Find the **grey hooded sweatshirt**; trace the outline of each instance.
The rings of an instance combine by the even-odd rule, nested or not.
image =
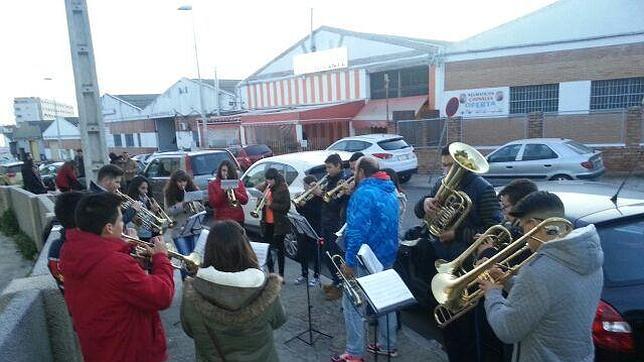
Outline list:
[[[537,256],[520,270],[517,276],[511,279],[504,288],[510,292],[506,300],[499,289],[488,290],[485,296],[485,308],[490,326],[501,341],[514,345],[513,361],[572,361],[577,362],[594,360],[594,352],[591,331],[596,309],[598,305],[603,283],[603,255],[599,237],[593,224],[573,231],[564,238],[545,243],[537,252]]]

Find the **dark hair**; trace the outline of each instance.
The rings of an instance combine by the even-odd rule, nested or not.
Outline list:
[[[365,155],[361,152],[354,152],[351,157],[350,156],[349,162],[354,162],[358,160],[360,158],[364,156]]]
[[[221,171],[223,166],[227,166],[228,170],[228,176],[227,174],[228,179],[237,179],[238,177],[236,168],[231,161],[227,160],[223,160],[225,161],[222,161],[217,169],[217,173],[216,176],[217,178],[221,178]]]
[[[187,181],[185,192],[193,191],[197,191],[198,187],[194,183],[191,176],[183,170],[177,170],[172,173],[170,178],[166,184],[164,190],[164,195],[167,200],[171,205],[177,202],[183,202],[184,194],[183,190],[179,189],[176,182],[183,181]]]
[[[119,177],[123,176],[124,172],[121,168],[115,165],[111,164],[107,164],[100,168],[100,169],[97,176],[97,180],[99,183],[106,178],[115,179]]]
[[[144,183],[148,183],[148,192],[146,196],[151,197],[150,183],[148,179],[142,175],[138,175],[132,179],[128,187],[127,194],[131,197],[136,200],[139,200],[140,195],[138,190],[140,186]]]
[[[552,193],[545,191],[536,191],[522,198],[512,209],[509,213],[512,217],[520,218],[530,216],[537,218],[544,219],[551,217],[564,217],[565,213],[564,205],[558,196]]]
[[[381,171],[385,172],[389,176],[391,180],[394,184],[396,188],[399,192],[401,191],[399,179],[397,174],[393,169],[389,168],[386,168]]]
[[[451,156],[450,152],[449,151],[449,144],[448,146],[444,146],[441,150],[441,156]]]
[[[78,204],[75,214],[76,225],[80,230],[98,235],[101,235],[104,227],[109,223],[113,224],[117,222],[119,209],[122,199],[118,196],[112,193],[102,192],[104,193],[91,194],[83,197]]]
[[[69,229],[76,228],[75,211],[79,201],[86,195],[82,192],[76,191],[71,191],[60,194],[57,198],[54,207],[54,211],[56,218],[64,228]]]
[[[259,264],[256,256],[249,242],[243,227],[236,222],[231,220],[217,222],[211,227],[206,243],[202,267],[206,268],[212,266],[218,271],[227,272],[239,272],[251,268],[259,269]]]
[[[77,152],[82,152],[84,151],[80,148],[75,150]]]
[[[360,161],[356,166],[356,171],[359,170],[363,170],[365,177],[370,177],[374,174],[379,171],[378,161],[371,157],[364,157],[360,159]]]
[[[342,164],[342,161],[340,156],[336,153],[329,155],[325,160],[324,162],[325,164],[330,163],[336,166],[338,166]]]
[[[110,152],[108,156],[111,162],[115,161],[118,157],[115,152]]]
[[[507,196],[509,200],[510,204],[514,205],[520,200],[529,194],[533,192],[538,191],[537,185],[529,179],[515,179],[503,188],[498,194],[499,198],[502,196]]]
[[[266,170],[265,175],[265,179],[270,179],[275,180],[275,187],[285,184],[285,180],[282,174],[278,172],[278,170],[274,168],[270,168]]]
[[[304,177],[303,182],[304,184],[308,185],[314,182],[317,182],[318,180],[316,176],[314,175],[308,175]]]
[[[77,171],[76,162],[74,161],[65,161],[58,172],[67,173],[74,173]]]

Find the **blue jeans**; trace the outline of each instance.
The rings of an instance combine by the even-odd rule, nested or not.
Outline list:
[[[194,250],[197,237],[193,235],[191,236],[186,236],[182,237],[174,238],[174,242],[178,252],[183,255],[189,255]],[[181,276],[183,281],[186,278],[187,274],[186,270],[181,269]]]
[[[360,307],[360,311],[352,304],[347,296],[347,293],[343,293],[342,305],[347,335],[346,340],[346,352],[354,356],[363,357],[365,353],[365,336],[364,319],[362,316],[365,312],[364,307]],[[378,330],[377,332],[378,344],[382,349],[391,351],[396,349],[397,336],[396,333],[397,321],[395,311],[378,318]],[[355,271],[357,278],[369,274],[362,266],[358,266]],[[388,317],[388,325],[387,322],[387,315]]]

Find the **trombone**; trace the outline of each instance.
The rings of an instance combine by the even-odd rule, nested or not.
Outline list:
[[[250,212],[250,215],[254,218],[259,218],[262,211],[266,203],[268,195],[270,191],[270,186],[266,184],[266,188],[263,193],[261,198],[259,199],[258,200],[257,204],[254,210]]]
[[[202,263],[202,259],[199,253],[193,251],[190,255],[186,256],[177,252],[172,244],[166,242],[166,245],[168,256],[173,267],[180,270],[182,269],[192,273],[198,269]],[[132,236],[127,235],[123,233],[121,237],[128,242],[134,244],[135,248],[135,253],[137,257],[142,257],[142,253],[146,251],[145,247],[154,247],[153,243],[144,241]]]
[[[533,253],[523,261],[516,263],[520,256],[529,249],[527,240],[534,239],[541,243],[548,242],[539,238],[535,235],[542,230],[548,235],[560,239],[569,234],[573,229],[573,224],[564,218],[552,217],[543,221],[534,228],[515,241],[509,243],[498,253],[491,258],[483,262],[467,273],[462,268],[462,264],[476,249],[480,244],[489,239],[493,235],[503,235],[505,231],[495,234],[490,229],[464,252],[451,263],[437,263],[438,274],[434,276],[431,282],[432,294],[439,304],[434,310],[434,317],[440,328],[444,327],[460,317],[475,307],[484,295],[483,291],[478,287],[478,280],[489,280],[500,284],[504,283],[524,266],[536,257],[537,253]],[[488,272],[494,267],[499,267],[505,272],[495,280]]]
[[[345,180],[340,180],[336,186],[332,189],[328,191],[324,194],[324,201],[328,203],[333,199],[337,199],[341,197],[346,193],[348,185],[355,180],[355,176],[351,176],[351,177]]]
[[[319,189],[324,191],[328,183],[328,174],[327,174],[312,187],[295,198],[291,200],[294,205],[300,207],[304,205],[314,197],[314,192]]]
[[[168,221],[167,226],[169,228],[173,228],[176,224],[176,222],[172,219],[170,217],[158,203],[152,196],[151,198],[149,198],[151,206],[157,210],[156,212],[152,211],[160,218]]]
[[[353,305],[356,307],[359,307],[363,304],[364,300],[362,295],[362,291],[358,285],[358,284],[354,276],[350,278],[346,276],[343,270],[343,266],[346,265],[345,261],[343,257],[339,255],[331,255],[327,250],[326,254],[330,259],[336,270],[335,272],[337,276],[341,279],[344,291]]]

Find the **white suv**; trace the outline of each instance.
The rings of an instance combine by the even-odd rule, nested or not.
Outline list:
[[[398,175],[401,183],[407,182],[411,178],[412,174],[416,173],[418,168],[418,162],[413,147],[406,142],[402,136],[391,134],[369,134],[360,136],[346,137],[341,139],[330,145],[326,150],[354,152],[358,152],[378,158],[380,163],[381,168],[392,168]]]

